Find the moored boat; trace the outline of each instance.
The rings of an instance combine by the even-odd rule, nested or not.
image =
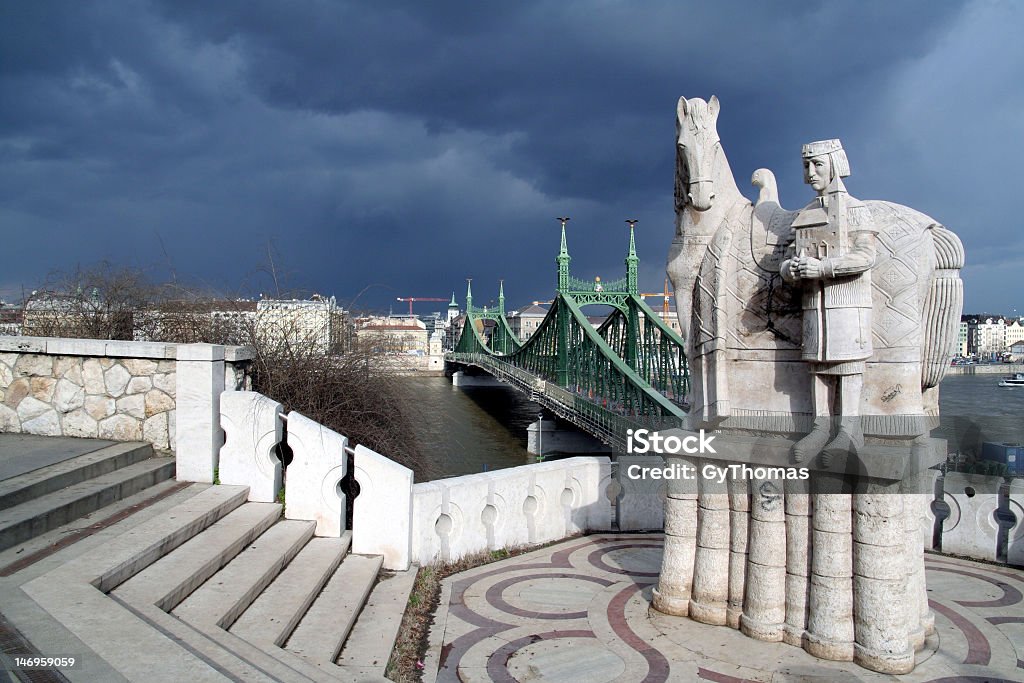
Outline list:
[[[1024,387],[1024,373],[1016,373],[1013,375],[1002,378],[997,385],[1003,387]]]

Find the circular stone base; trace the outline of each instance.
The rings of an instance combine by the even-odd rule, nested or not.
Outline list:
[[[744,613],[740,618],[740,631],[745,635],[754,639],[769,642],[780,642],[783,638],[783,625],[760,622],[751,618]]]
[[[797,647],[802,647],[803,643],[804,629],[798,629],[787,624],[784,628],[782,641],[787,644]]]
[[[912,650],[916,652],[923,649],[926,641],[927,635],[924,628],[919,628],[918,630],[911,632],[908,636],[909,643]]]
[[[911,647],[905,652],[896,654],[885,652],[876,652],[855,644],[853,661],[861,667],[884,674],[906,674],[913,671],[915,663],[914,651]]]
[[[690,602],[689,598],[679,598],[666,596],[658,591],[658,589],[654,589],[653,594],[652,607],[659,612],[673,616],[688,616]]]
[[[921,617],[920,621],[921,627],[927,636],[932,636],[935,632],[935,617],[934,612],[929,609],[927,613]]]
[[[833,641],[824,639],[809,632],[804,632],[803,648],[807,653],[819,658],[834,661],[852,661],[854,654],[854,647],[852,642]]]
[[[724,604],[704,604],[691,600],[689,608],[689,614],[690,618],[701,623],[712,625],[726,625],[727,621],[726,609]]]

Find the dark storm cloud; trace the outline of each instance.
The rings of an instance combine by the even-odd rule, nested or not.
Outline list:
[[[533,2],[529,3],[170,2],[5,3],[0,14],[0,223],[14,254],[0,274],[0,288],[35,283],[50,269],[103,258],[165,269],[228,289],[267,284],[251,276],[270,251],[293,274],[293,284],[349,297],[375,282],[360,302],[384,305],[396,295],[446,295],[471,275],[479,298],[503,278],[512,303],[551,296],[558,215],[569,214],[574,272],[612,277],[622,268],[628,216],[641,219],[638,237],[646,288],[658,288],[672,225],[673,121],[676,98],[718,95],[724,105],[718,128],[741,190],[759,165],[775,169],[786,205],[802,204],[810,194],[800,181],[798,145],[814,138],[843,136],[853,163],[852,192],[911,204],[961,232],[971,261],[1020,269],[1022,245],[1012,208],[1000,199],[1011,174],[992,177],[991,168],[1009,169],[1020,153],[1021,49],[1008,33],[1021,12],[1009,5],[936,3],[726,3]],[[1018,305],[998,283],[968,269],[968,302],[991,310]]]

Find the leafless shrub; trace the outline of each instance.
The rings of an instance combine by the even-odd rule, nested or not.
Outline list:
[[[353,444],[362,444],[414,470],[419,481],[437,476],[419,452],[406,407],[409,400],[407,385],[396,373],[383,347],[354,343],[347,319],[333,312],[322,297],[310,303],[323,303],[329,315],[303,319],[278,310],[258,311],[254,301],[237,298],[218,297],[173,283],[154,285],[142,271],[102,263],[70,274],[54,274],[26,300],[23,329],[25,335],[239,345],[253,348],[256,356],[250,368],[253,389],[348,437]]]
[[[129,268],[117,267],[105,262],[90,268],[79,268],[71,273],[52,273],[41,287],[33,291],[24,303],[23,334],[34,336],[53,336],[108,339],[133,339],[134,329],[133,323],[135,312],[143,309],[154,298],[154,290],[141,271]]]

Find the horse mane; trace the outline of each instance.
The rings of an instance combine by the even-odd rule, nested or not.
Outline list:
[[[690,125],[691,130],[695,132],[706,129],[712,124],[713,118],[707,102],[699,98],[695,98],[686,101],[686,118]]]

